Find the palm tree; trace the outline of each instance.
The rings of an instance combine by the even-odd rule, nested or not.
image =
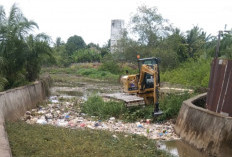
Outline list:
[[[223,39],[221,41],[220,47],[220,51],[219,56],[223,57],[224,58],[231,59],[232,57],[232,35],[230,32],[229,34],[225,34],[223,35]]]
[[[33,21],[29,21],[26,17],[24,17],[20,9],[14,4],[11,8],[9,16],[7,18],[3,7],[1,5],[0,8],[0,57],[2,58],[2,62],[5,64],[1,64],[1,69],[0,73],[3,77],[7,79],[8,83],[6,88],[9,88],[13,86],[17,86],[17,84],[19,84],[24,80],[25,80],[23,69],[25,60],[25,49],[26,45],[25,40],[29,34],[31,30],[33,30],[36,26],[38,29],[38,25]]]
[[[187,36],[186,41],[188,45],[188,52],[190,57],[193,58],[195,54],[199,49],[203,48],[203,47],[209,39],[210,38],[210,34],[208,37],[206,34],[206,32],[205,32],[200,28],[198,26],[194,26],[190,31],[187,31]]]
[[[49,45],[50,41],[50,37],[44,34],[39,34],[35,36],[31,35],[27,38],[26,43],[27,43],[26,56],[26,67],[27,75],[26,73],[27,80],[31,81],[35,81],[38,77],[38,75],[41,69],[41,62],[43,58],[44,55],[46,55],[50,57],[52,57],[52,53],[51,55],[52,50]]]

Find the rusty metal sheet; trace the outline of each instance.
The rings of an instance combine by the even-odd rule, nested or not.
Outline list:
[[[232,60],[215,59],[212,61],[211,68],[210,77],[208,93],[207,92],[206,108],[212,111],[226,115],[232,116],[232,68]]]

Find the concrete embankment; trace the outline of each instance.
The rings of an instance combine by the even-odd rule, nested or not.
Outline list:
[[[232,117],[228,117],[208,110],[194,105],[196,101],[206,97],[206,93],[197,96],[188,100],[184,101],[181,108],[176,122],[175,129],[176,133],[185,141],[199,149],[208,153],[215,156],[224,156],[222,157],[229,156],[225,154],[232,154]]]
[[[47,77],[42,80],[34,83],[33,84],[20,87],[2,92],[0,92],[0,156],[3,157],[10,157],[12,156],[11,151],[8,140],[7,135],[4,124],[6,120],[16,120],[20,118],[26,111],[36,106],[36,105],[44,100],[48,94],[48,90],[49,86],[51,80],[50,77]]]

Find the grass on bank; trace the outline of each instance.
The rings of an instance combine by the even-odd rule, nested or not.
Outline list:
[[[134,74],[138,73],[137,67],[133,65],[127,64],[123,64],[119,66],[118,64],[112,63],[111,64],[105,63],[81,63],[77,64],[74,64],[68,67],[51,67],[43,68],[41,72],[43,75],[43,73],[56,74],[66,74],[79,75],[90,78],[94,79],[107,80],[113,81],[116,82],[118,81],[121,75],[125,75],[127,70],[129,74]]]
[[[149,119],[153,118],[152,112],[154,111],[154,107],[153,105],[149,105],[144,107],[128,107],[128,108],[122,103],[113,101],[105,102],[100,96],[94,95],[90,97],[89,97],[87,101],[82,105],[82,112],[86,113],[90,116],[96,116],[100,119],[106,119],[110,117],[113,117],[118,118],[125,121],[134,122],[138,120],[145,119]],[[173,94],[169,94],[163,97],[160,101],[160,108],[163,112],[164,113],[160,116],[159,116],[157,120],[161,121],[170,119],[175,118],[177,116],[183,101],[186,100],[192,96],[188,93],[184,93],[180,95]]]
[[[206,60],[204,59],[200,59],[196,61],[191,60],[186,62],[182,64],[178,67],[172,70],[167,71],[163,73],[161,73],[161,81],[164,82],[169,82],[175,84],[179,84],[191,87],[198,88],[206,88],[208,85],[210,73],[210,67],[211,59]]]
[[[119,157],[129,157],[133,156],[140,157],[138,156],[145,157],[143,156],[152,157],[150,156],[159,157],[165,157],[170,156],[156,148],[154,140],[149,140],[144,137],[136,135],[129,135],[126,138],[124,133],[113,133],[106,131],[89,130],[87,129],[83,130],[79,129],[78,130],[74,130],[46,125],[30,125],[23,122],[6,122],[6,128],[9,138],[10,145],[12,153],[14,157],[80,157],[87,157],[91,156],[102,157],[107,157],[112,156]],[[113,137],[114,134],[118,137]]]

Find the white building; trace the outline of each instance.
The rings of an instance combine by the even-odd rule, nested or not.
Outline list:
[[[118,19],[114,19],[116,20],[111,20],[111,42],[110,40],[111,48],[110,46],[111,53],[115,52],[116,47],[117,45],[117,41],[122,37],[123,29],[125,28],[124,25],[124,20]]]

